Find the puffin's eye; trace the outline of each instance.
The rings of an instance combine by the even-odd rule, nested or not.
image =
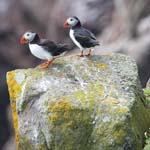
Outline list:
[[[30,34],[27,34],[28,37]]]
[[[73,21],[72,17],[70,20],[71,21]]]

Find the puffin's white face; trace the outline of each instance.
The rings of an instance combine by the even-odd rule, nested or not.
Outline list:
[[[67,19],[67,23],[71,26],[73,27],[74,26],[78,23],[78,20],[72,17],[71,17]]]
[[[37,33],[30,32],[26,32],[23,36],[27,41],[31,42],[34,38],[36,34]]]
[[[72,27],[76,26],[79,21],[78,19],[74,17],[72,17],[68,18],[64,23],[64,27],[66,28],[67,27]]]
[[[22,36],[20,40],[21,44],[29,43],[32,42],[36,35],[36,33],[28,31],[29,32],[27,32]]]

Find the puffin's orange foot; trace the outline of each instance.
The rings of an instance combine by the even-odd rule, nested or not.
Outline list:
[[[82,57],[86,56],[90,56],[91,54],[92,53],[89,53],[85,54],[79,54],[76,56]]]
[[[76,56],[82,57],[86,56],[82,53],[84,52],[82,50],[81,53]]]
[[[53,58],[52,60],[46,62],[38,67],[39,69],[43,69],[48,68],[48,66],[57,58]]]
[[[82,57],[86,56],[90,56],[91,54],[91,50],[88,50],[90,51],[86,54],[82,54],[84,53],[82,52],[78,55],[76,56]]]
[[[48,68],[49,64],[48,62],[47,62],[43,64],[38,67],[39,69],[43,69]]]
[[[90,53],[86,53],[88,54],[84,54],[84,56],[90,56],[92,54]]]
[[[79,54],[76,56],[83,57],[85,56],[83,54]]]
[[[91,50],[92,52],[91,48],[88,53],[84,55],[86,56],[90,56],[91,54]]]

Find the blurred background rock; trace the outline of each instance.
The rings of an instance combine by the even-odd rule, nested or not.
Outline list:
[[[101,44],[101,46],[97,48],[94,53],[97,54],[107,54],[113,52],[120,52],[132,56],[137,62],[139,69],[139,74],[142,85],[144,88],[150,76],[150,0],[78,0],[74,1],[66,0],[6,0],[0,0],[0,98],[1,96],[0,105],[0,150],[15,150],[14,134],[11,116],[11,112],[5,78],[6,72],[13,69],[35,67],[39,62],[39,60],[33,57],[30,53],[27,46],[21,46],[19,43],[20,36],[27,30],[31,29],[34,31],[39,33],[42,37],[57,41],[58,42],[66,42],[72,45],[72,41],[69,39],[68,30],[63,30],[63,23],[66,18],[70,16],[78,16],[86,27],[94,32]]]

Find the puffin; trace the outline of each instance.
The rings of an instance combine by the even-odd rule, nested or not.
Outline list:
[[[95,35],[90,31],[82,26],[80,20],[75,16],[73,17],[69,17],[64,23],[64,28],[70,27],[68,28],[70,28],[70,32],[69,33],[70,37],[74,43],[81,51],[80,55],[78,56],[89,56],[91,53],[92,49],[96,46],[100,45],[98,41],[96,39]],[[84,50],[87,49],[90,51],[86,54],[84,54]]]
[[[64,56],[67,52],[71,50],[68,46],[69,45],[63,44],[58,44],[57,42],[57,44],[52,41],[50,41],[46,39],[41,39],[38,34],[32,31],[28,31],[23,34],[23,35],[20,39],[20,43],[23,44],[28,44],[29,46],[30,51],[32,54],[33,55],[38,58],[43,60],[47,60],[46,62],[39,66],[39,69],[49,68],[48,67],[56,58]]]

